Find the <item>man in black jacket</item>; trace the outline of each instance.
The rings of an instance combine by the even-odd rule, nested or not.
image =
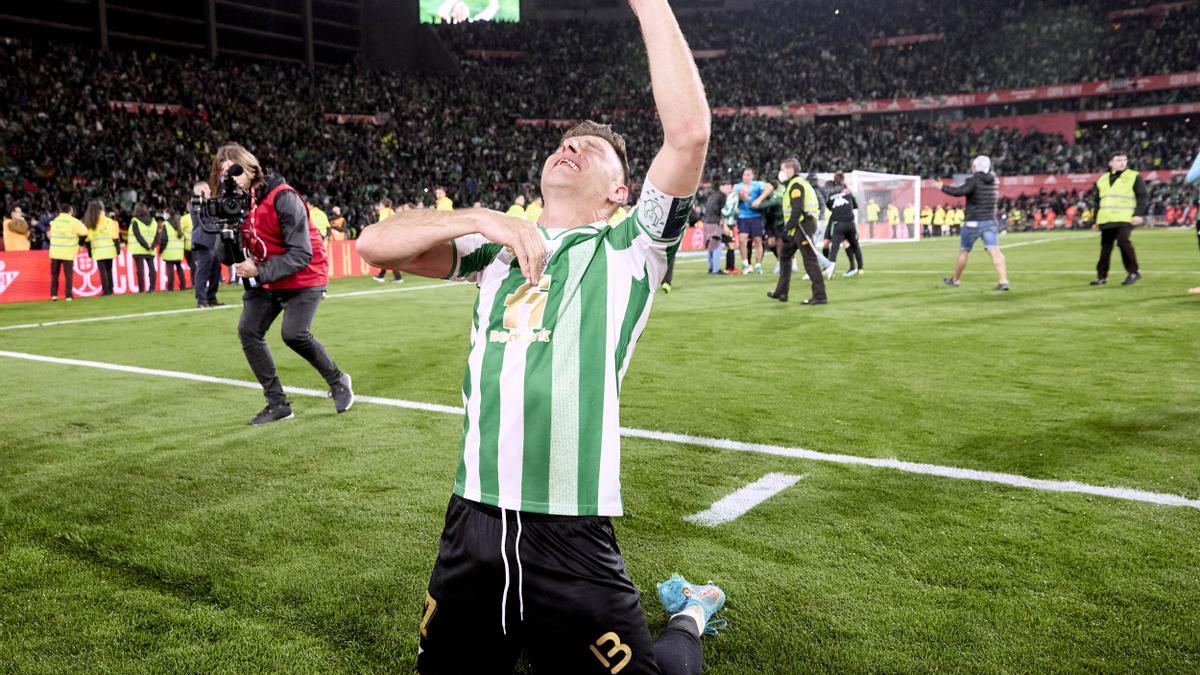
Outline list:
[[[977,239],[982,238],[986,250],[991,257],[999,278],[994,290],[1009,291],[1005,259],[1000,250],[998,239],[999,228],[996,210],[998,191],[998,182],[993,172],[990,158],[981,155],[975,158],[972,165],[974,174],[959,186],[941,186],[942,192],[951,196],[966,197],[965,221],[961,231],[961,248],[958,256],[954,276],[942,279],[949,286],[958,288],[970,253]]]
[[[216,299],[221,283],[221,265],[218,254],[220,243],[218,235],[205,229],[205,225],[214,230],[214,225],[207,223],[196,209],[190,209],[189,215],[192,222],[192,244],[194,252],[195,267],[193,271],[193,283],[197,306],[201,308],[224,305]],[[206,181],[199,181],[193,187],[193,196],[206,199],[211,196],[211,189]]]

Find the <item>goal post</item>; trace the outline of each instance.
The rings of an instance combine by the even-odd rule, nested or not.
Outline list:
[[[860,242],[915,242],[921,240],[921,178],[917,176],[860,171],[845,174],[846,182],[858,204],[858,227]],[[832,173],[819,173],[818,178],[822,188],[834,178]]]

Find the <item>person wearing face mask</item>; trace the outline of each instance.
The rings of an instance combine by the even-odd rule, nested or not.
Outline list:
[[[212,164],[210,185],[215,193],[233,165],[240,165],[243,171],[231,173],[239,187],[252,193],[252,206],[242,230],[242,244],[249,254],[246,260],[233,265],[238,276],[251,281],[243,296],[243,307],[237,331],[245,356],[264,391],[268,404],[249,424],[259,425],[293,417],[292,409],[277,375],[274,360],[265,340],[266,333],[279,315],[283,313],[282,338],[285,344],[311,364],[329,385],[329,395],[338,414],[349,410],[354,401],[351,377],[339,369],[324,347],[309,331],[327,286],[328,264],[321,236],[311,222],[303,198],[281,177],[264,173],[256,157],[239,144],[227,144],[218,149]]]
[[[795,159],[787,159],[781,165],[780,173],[784,187],[784,216],[785,220],[780,272],[776,290],[767,293],[768,297],[783,302],[788,302],[792,263],[796,252],[800,251],[805,271],[812,284],[812,297],[803,301],[805,305],[827,305],[824,279],[818,260],[818,252],[813,245],[816,228],[816,217],[819,212],[819,197],[811,184],[799,175],[799,162]]]

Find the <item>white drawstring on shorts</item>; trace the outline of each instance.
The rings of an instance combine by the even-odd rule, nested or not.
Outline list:
[[[519,547],[522,530],[522,526],[520,516],[520,511],[516,511],[517,527],[517,533],[515,541],[515,546],[516,560],[518,572],[518,590],[520,614],[520,619],[523,623],[523,573]]]
[[[507,596],[509,588],[509,565],[506,554],[506,542],[507,532],[506,513],[504,509],[501,509],[502,521],[502,533],[500,547],[503,563],[505,575],[504,585],[501,603],[501,617],[502,633],[506,636],[506,608]]]
[[[509,591],[510,581],[510,568],[506,553],[507,527],[506,510],[501,508],[502,521],[501,552],[505,575],[505,579],[501,603],[501,617],[502,633],[506,635],[507,596]],[[522,526],[520,518],[520,512],[516,510],[517,531],[515,542],[516,562],[518,574],[518,590],[520,614],[521,621],[523,622],[523,572],[519,548]]]

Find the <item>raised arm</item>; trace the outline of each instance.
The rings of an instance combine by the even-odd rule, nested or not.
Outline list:
[[[490,242],[511,248],[525,277],[535,284],[538,280],[545,251],[544,243],[534,223],[482,208],[471,208],[449,212],[424,209],[399,212],[381,222],[366,228],[357,240],[357,251],[366,262],[377,267],[400,270],[427,277],[446,278],[454,271],[455,259],[454,239],[478,233]]]
[[[711,130],[711,116],[704,89],[691,53],[667,0],[630,0],[630,4],[639,21],[647,51],[653,95],[664,134],[664,144],[650,166],[647,178],[656,188],[672,196],[688,196],[695,192],[700,181]]]

